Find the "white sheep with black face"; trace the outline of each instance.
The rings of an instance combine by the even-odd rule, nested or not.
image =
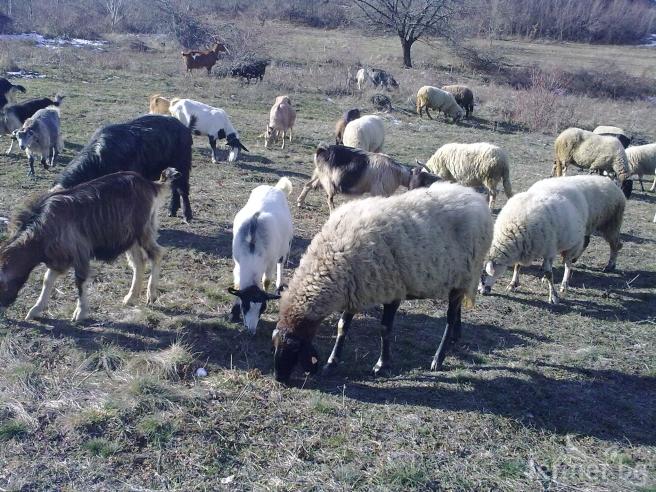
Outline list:
[[[282,268],[289,254],[293,233],[293,225],[287,199],[292,190],[291,180],[283,176],[275,186],[261,185],[252,190],[247,203],[235,216],[233,224],[233,240],[232,245],[234,265],[233,275],[235,285],[227,290],[238,298],[232,308],[232,322],[238,322],[241,314],[246,328],[251,334],[255,333],[260,316],[266,308],[266,301],[280,297],[266,292],[272,279],[276,275],[275,287],[280,291],[282,284]]]

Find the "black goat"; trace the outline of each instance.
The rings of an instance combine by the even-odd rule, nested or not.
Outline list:
[[[172,181],[172,192],[169,216],[175,216],[179,208],[181,197],[184,217],[187,222],[191,221],[192,213],[189,198],[189,181],[192,157],[192,136],[190,130],[178,120],[170,116],[154,115],[146,115],[128,122],[105,126],[96,131],[89,142],[69,164],[56,180],[55,185],[64,188],[68,188],[104,175],[121,171],[134,171],[149,180],[156,180],[165,169],[171,167],[176,169],[180,174]]]
[[[266,67],[271,63],[267,60],[257,60],[259,61],[247,62],[243,62],[236,65],[231,68],[231,73],[232,77],[245,78],[249,84],[251,79],[258,79],[262,81],[265,74]]]
[[[25,93],[26,89],[20,85],[15,85],[5,78],[0,77],[0,109],[4,108],[9,103],[15,102],[15,93],[20,92]]]

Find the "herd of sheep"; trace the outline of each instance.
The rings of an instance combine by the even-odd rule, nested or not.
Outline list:
[[[234,271],[232,319],[253,334],[269,300],[280,298],[279,320],[273,334],[275,379],[286,382],[296,365],[311,373],[319,369],[319,356],[312,342],[323,320],[334,312],[341,313],[336,341],[324,370],[331,370],[339,363],[346,334],[355,314],[375,304],[383,304],[380,357],[374,368],[375,374],[390,368],[390,346],[394,317],[403,299],[448,299],[446,328],[430,368],[440,370],[447,350],[461,335],[461,307],[472,304],[477,293],[486,294],[509,267],[515,268],[509,289],[518,288],[520,267],[541,258],[551,304],[559,303],[552,272],[553,263],[560,254],[565,267],[560,293],[567,290],[574,263],[585,250],[593,233],[599,233],[610,245],[610,257],[605,270],[615,269],[626,202],[632,191],[631,177],[656,173],[656,144],[627,148],[631,139],[618,127],[600,127],[593,132],[570,127],[555,139],[552,177],[537,182],[524,192],[512,192],[510,159],[504,149],[489,143],[450,143],[441,147],[423,164],[408,167],[382,152],[385,141],[384,118],[350,109],[336,122],[334,145],[319,144],[314,154],[315,171],[298,196],[298,207],[312,189],[324,189],[331,214],[306,251],[287,287],[283,280],[283,269],[295,230],[288,203],[293,183],[284,176],[276,185],[258,185],[234,219],[232,249]],[[152,265],[146,301],[156,301],[162,248],[157,244],[157,211],[165,191],[171,190],[169,214],[174,217],[181,205],[186,223],[194,219],[189,198],[193,135],[207,136],[214,161],[218,160],[217,140],[225,140],[230,148],[229,161],[239,160],[240,151],[248,151],[225,110],[189,99],[164,97],[156,93],[149,100],[150,114],[125,123],[102,126],[57,178],[52,189],[26,204],[15,214],[9,239],[0,247],[0,307],[11,305],[33,269],[43,262],[47,267],[41,294],[26,319],[38,318],[46,309],[56,279],[73,267],[79,296],[72,320],[81,321],[89,315],[88,297],[89,261],[109,261],[126,252],[134,278],[124,303],[135,303],[141,294],[146,258]],[[0,114],[0,133],[11,134],[28,156],[32,175],[34,156],[39,154],[44,167],[52,166],[62,145],[59,111],[61,96],[15,103],[15,94],[26,90],[0,78],[0,95],[6,103]],[[420,87],[415,101],[418,115],[435,109],[456,120],[472,114],[475,98],[470,88],[461,86]],[[266,147],[279,140],[291,142],[296,113],[289,95],[276,97],[263,135]],[[385,72],[365,69],[357,78],[393,88],[399,85]],[[492,212],[500,182],[509,200],[493,222]],[[600,175],[564,176],[570,164]],[[219,46],[204,57],[187,55],[188,67],[196,60],[215,61]],[[334,196],[340,193],[356,198],[335,209]],[[474,189],[481,187],[486,191],[487,200]],[[275,293],[269,289],[275,276]],[[409,191],[396,193],[401,185]]]

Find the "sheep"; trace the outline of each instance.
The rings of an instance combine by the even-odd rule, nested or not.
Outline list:
[[[442,340],[432,361],[431,370],[441,369],[448,344],[458,341],[461,331],[461,308],[464,302],[473,304],[481,265],[492,240],[492,219],[484,200],[472,190],[452,183],[437,183],[425,190],[416,190],[386,198],[374,197],[345,204],[332,215],[312,241],[281,300],[279,320],[272,336],[274,348],[274,372],[276,380],[287,381],[297,362],[310,372],[317,372],[319,358],[312,341],[323,319],[335,311],[341,311],[336,342],[326,366],[326,371],[335,368],[340,360],[345,336],[356,313],[375,304],[383,303],[380,357],[373,370],[376,375],[390,368],[390,342],[394,316],[401,302],[406,299],[448,299],[447,322]]]
[[[485,268],[487,276],[483,275],[479,289],[480,293],[489,293],[496,279],[502,276],[509,266],[514,265],[514,274],[508,289],[515,290],[519,285],[520,265],[528,265],[537,258],[543,258],[542,266],[549,291],[549,303],[558,305],[559,297],[553,285],[552,265],[557,255],[561,254],[565,267],[560,292],[565,293],[568,288],[573,265],[586,248],[593,233],[598,231],[610,246],[610,257],[604,271],[612,271],[616,266],[617,255],[622,246],[620,239],[620,232],[626,200],[620,189],[606,177],[581,175],[572,177],[550,178],[537,182],[526,191],[513,196],[501,211],[495,224],[493,242]]]
[[[630,195],[632,183],[629,179],[629,172],[627,155],[622,145],[617,138],[613,137],[598,135],[588,131],[577,128],[570,128],[563,131],[556,139],[554,144],[555,154],[552,176],[561,176],[566,174],[568,165],[571,164],[577,167],[588,169],[592,172],[601,172],[613,173],[617,178],[621,188],[628,199]]]
[[[363,67],[359,69],[356,73],[356,81],[358,89],[358,90],[362,91],[364,88],[367,82],[371,81],[371,78],[367,69]]]
[[[149,97],[149,114],[155,114],[170,115],[169,107],[170,109],[171,100],[163,97],[159,94],[154,94]]]
[[[64,145],[60,125],[60,117],[59,108],[55,106],[51,106],[38,111],[24,122],[22,128],[16,132],[16,137],[20,148],[26,151],[29,162],[29,176],[35,176],[34,159],[37,154],[41,155],[41,163],[44,169],[48,169],[47,158],[50,158],[50,167],[54,166],[55,161]]]
[[[344,130],[347,124],[352,121],[361,117],[360,109],[354,108],[346,111],[340,119],[336,122],[335,129],[335,144],[339,145],[343,144],[343,136]]]
[[[0,77],[0,110],[10,103],[16,103],[16,93],[19,92],[25,93],[26,89],[21,85],[15,85],[5,78]]]
[[[410,169],[396,162],[387,155],[371,153],[349,147],[338,145],[325,146],[321,143],[316,150],[314,157],[315,169],[311,178],[304,186],[297,200],[298,208],[303,205],[308,192],[321,186],[326,193],[330,213],[334,208],[334,196],[339,193],[354,196],[359,196],[366,193],[377,196],[391,196],[401,184],[408,188],[411,174]]]
[[[289,96],[278,96],[270,111],[270,118],[264,136],[265,147],[268,148],[269,144],[272,140],[276,141],[279,136],[282,135],[282,149],[285,149],[285,137],[288,132],[290,143],[292,140],[292,131],[296,117],[296,112],[292,105]]]
[[[141,294],[144,270],[144,251],[151,263],[151,272],[147,293],[147,303],[153,303],[157,297],[160,266],[163,250],[156,242],[158,203],[171,180],[176,177],[177,170],[170,168],[164,171],[159,183],[153,183],[132,172],[110,174],[66,190],[45,193],[23,208],[13,221],[13,233],[0,249],[0,306],[4,309],[14,302],[33,269],[42,262],[47,267],[40,296],[26,316],[27,320],[39,318],[47,307],[56,279],[67,272],[70,268],[74,268],[78,296],[77,305],[72,318],[74,322],[82,321],[89,316],[88,296],[87,292],[91,259],[109,262],[125,252],[133,271],[132,286],[123,300],[124,304],[133,304]]]
[[[441,89],[448,92],[452,94],[460,107],[466,111],[465,116],[468,118],[473,111],[474,107],[474,96],[472,90],[468,87],[464,85],[444,85]]]
[[[343,141],[344,145],[360,149],[369,152],[373,152],[377,153],[382,151],[385,135],[383,120],[379,116],[371,115],[365,115],[350,122],[346,125],[343,135]]]
[[[617,127],[611,126],[597,126],[592,132],[598,135],[611,136],[617,138],[622,144],[625,149],[629,146],[633,138],[627,134],[623,129]]]
[[[232,77],[243,79],[246,79],[247,83],[250,83],[250,80],[253,79],[262,81],[265,74],[266,68],[270,63],[268,60],[255,60],[257,61],[243,62],[238,63],[232,67],[230,71]]]
[[[189,181],[192,159],[192,137],[187,127],[171,116],[153,115],[146,115],[125,123],[108,125],[97,130],[82,150],[68,165],[55,181],[55,189],[68,188],[104,175],[121,171],[134,171],[149,180],[155,180],[167,167],[174,167],[179,173],[171,182],[172,192],[169,214],[172,217],[176,215],[182,198],[182,205],[185,222],[190,222],[193,216],[189,200]]]
[[[184,59],[187,73],[191,73],[193,69],[206,68],[209,77],[211,73],[211,68],[215,65],[220,53],[228,53],[228,50],[225,44],[220,43],[216,43],[214,48],[212,50],[181,52],[182,56]]]
[[[5,134],[13,134],[13,132],[21,128],[26,119],[30,117],[39,110],[51,106],[60,106],[64,96],[57,94],[54,99],[46,98],[33,99],[20,103],[7,106],[0,112],[0,135]],[[6,153],[10,154],[16,137],[12,136],[11,143]]]
[[[656,149],[656,143],[630,147],[625,150],[628,159],[629,175],[638,175],[642,191],[644,191],[644,187],[642,179],[644,175],[656,175]],[[656,176],[650,189],[653,192],[656,188]]]
[[[425,109],[428,117],[432,119],[428,109],[434,109],[443,112],[446,116],[450,116],[455,123],[466,113],[458,104],[452,94],[444,90],[430,86],[424,86],[419,89],[416,98],[416,110],[420,117],[422,117],[422,110]]]
[[[216,140],[225,138],[231,149],[228,159],[229,163],[239,159],[240,149],[248,152],[248,150],[242,143],[227,114],[223,109],[210,106],[206,104],[189,99],[175,99],[171,101],[170,110],[171,114],[191,130],[196,135],[207,135],[212,152],[212,162],[216,164],[217,160]]]
[[[483,142],[468,144],[452,143],[441,146],[426,163],[425,167],[431,172],[443,179],[453,182],[457,182],[465,186],[484,186],[488,193],[489,208],[493,209],[497,194],[497,184],[502,181],[505,194],[509,199],[512,195],[509,168],[509,159],[507,153],[500,148],[492,144]]]
[[[289,254],[293,233],[293,222],[286,197],[292,192],[292,183],[288,178],[282,177],[275,186],[261,185],[252,190],[247,203],[235,216],[233,224],[233,237],[232,246],[234,265],[234,286],[227,290],[237,298],[232,310],[232,322],[238,322],[242,313],[245,327],[251,334],[255,334],[260,315],[266,310],[266,301],[280,297],[266,292],[275,271],[276,279],[275,286],[278,293],[282,288],[282,268]]]

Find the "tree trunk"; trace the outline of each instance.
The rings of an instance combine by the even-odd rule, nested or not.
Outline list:
[[[405,68],[412,68],[411,53],[412,42],[405,39],[401,38],[401,42],[403,51],[404,65]]]

